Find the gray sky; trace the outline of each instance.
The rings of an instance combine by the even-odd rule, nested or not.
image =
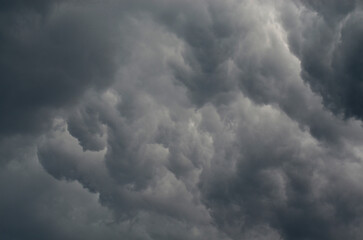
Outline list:
[[[0,238],[6,240],[122,239],[139,240],[241,240],[321,240],[360,239],[363,234],[363,23],[363,5],[361,0],[149,0],[35,0],[0,0]]]

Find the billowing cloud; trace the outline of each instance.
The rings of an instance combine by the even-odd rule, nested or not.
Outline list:
[[[247,240],[279,239],[290,240],[361,239],[363,220],[362,154],[363,134],[360,96],[362,75],[360,65],[362,7],[359,1],[249,0],[105,1],[15,1],[3,4],[1,8],[0,38],[2,53],[0,57],[0,183],[1,196],[0,239],[184,239]]]
[[[322,96],[325,106],[337,114],[341,114],[348,117],[362,118],[361,97],[362,85],[361,87],[362,77],[361,65],[362,63],[359,53],[362,52],[362,27],[360,23],[362,20],[362,5],[361,1],[305,1],[301,0],[302,5],[308,8],[298,12],[293,22],[289,17],[284,21],[287,28],[291,50],[301,60],[301,74],[304,80],[309,83],[313,90]]]

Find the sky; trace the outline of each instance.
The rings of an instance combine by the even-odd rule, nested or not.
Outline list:
[[[2,0],[0,7],[0,240],[62,240],[66,239],[109,240],[320,240],[363,239],[363,2],[358,0],[59,0]]]

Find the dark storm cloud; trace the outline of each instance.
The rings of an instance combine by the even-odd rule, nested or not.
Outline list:
[[[360,214],[351,214],[360,212],[361,206],[356,200],[361,198],[360,187],[356,188],[353,179],[340,178],[349,172],[354,165],[355,157],[348,154],[339,154],[322,146],[306,132],[300,131],[298,125],[268,106],[256,109],[245,106],[241,108],[231,107],[225,115],[231,115],[240,122],[236,125],[236,140],[238,148],[230,149],[234,152],[235,159],[226,157],[212,161],[215,165],[215,176],[210,178],[205,171],[206,179],[202,177],[201,188],[205,195],[204,201],[209,206],[216,221],[234,239],[238,239],[241,227],[248,230],[258,226],[269,226],[278,231],[283,239],[339,239],[346,235],[354,239],[359,238],[360,232],[356,232],[355,225],[361,221]],[[218,160],[224,162],[228,160],[235,161],[236,167],[226,175],[226,168],[218,166]],[[343,188],[350,186],[354,188],[351,193],[344,193]],[[238,118],[239,114],[251,117]],[[338,181],[340,186],[335,186]]]
[[[38,1],[31,5],[28,1],[16,1],[3,4],[1,16],[0,32],[1,50],[1,88],[0,96],[1,134],[26,133],[33,133],[45,128],[49,123],[50,117],[55,115],[55,110],[74,103],[86,89],[91,87],[102,88],[112,81],[116,62],[114,53],[116,49],[114,38],[117,34],[117,30],[110,28],[110,20],[106,13],[96,9],[97,5],[91,4],[87,7],[70,4],[66,2],[59,3],[48,1]]]
[[[97,196],[88,192],[78,183],[68,183],[58,181],[45,172],[41,165],[37,161],[36,147],[23,139],[17,138],[2,141],[0,152],[3,153],[5,147],[8,155],[0,155],[2,159],[7,157],[10,163],[1,166],[0,175],[1,183],[0,188],[2,192],[0,202],[1,215],[0,218],[0,235],[2,239],[62,239],[66,238],[79,239],[98,239],[105,237],[108,239],[116,239],[119,237],[118,230],[112,225],[113,219],[112,214],[105,208],[99,205]],[[16,143],[16,147],[10,146]]]
[[[360,119],[360,69],[361,7],[359,2],[325,1],[243,0],[111,1],[15,1],[2,3],[0,30],[1,51],[0,64],[1,83],[0,98],[0,183],[1,196],[0,237],[6,239],[200,239],[223,240],[246,239],[251,240],[361,239],[363,220],[362,155],[363,131]],[[340,113],[357,118],[346,120]]]
[[[359,4],[359,0],[344,1],[334,0],[330,1],[324,0],[320,1],[304,0],[299,0],[309,8],[314,10],[323,16],[325,19],[330,20],[335,20],[343,17],[355,9],[355,7]]]
[[[325,106],[337,114],[342,114],[346,117],[362,118],[361,95],[362,72],[360,67],[362,63],[360,55],[362,51],[362,25],[360,24],[362,20],[362,7],[360,1],[300,1],[306,6],[313,11],[302,11],[296,24],[291,24],[287,18],[286,23],[290,45],[291,49],[301,61],[302,71],[302,76],[306,82],[308,82],[314,91],[320,94],[323,98]]]

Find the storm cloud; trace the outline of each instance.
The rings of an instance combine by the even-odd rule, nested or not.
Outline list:
[[[178,0],[32,1],[0,1],[0,4],[0,219],[0,238],[5,240],[26,239],[150,239],[271,240],[311,240],[360,239],[363,234],[363,104],[362,72],[363,10],[361,1],[257,0]]]

